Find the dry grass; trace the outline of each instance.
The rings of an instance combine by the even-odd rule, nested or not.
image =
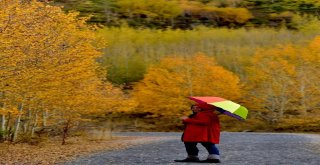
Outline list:
[[[115,137],[111,139],[101,140],[95,140],[84,138],[75,137],[73,138],[69,138],[67,145],[61,145],[61,141],[55,140],[51,140],[47,142],[36,145],[22,144],[18,144],[0,143],[0,165],[23,164],[38,164],[57,164],[72,160],[80,156],[81,156],[101,151],[116,150],[122,149],[136,145],[152,141],[157,139],[154,137]]]

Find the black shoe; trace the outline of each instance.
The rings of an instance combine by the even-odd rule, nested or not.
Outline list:
[[[207,160],[202,160],[201,163],[220,163],[222,162],[218,159],[205,159]]]
[[[179,160],[173,160],[176,162],[200,162],[199,158],[185,158],[187,159]]]

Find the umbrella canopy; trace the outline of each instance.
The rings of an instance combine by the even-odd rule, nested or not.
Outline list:
[[[223,99],[225,98],[215,97],[189,97],[189,99],[190,99],[198,103],[198,104],[203,105],[206,107],[215,106],[213,107],[217,107],[220,109],[216,109],[222,113],[238,119],[241,120],[245,120],[247,117],[248,112],[247,108],[229,100]]]

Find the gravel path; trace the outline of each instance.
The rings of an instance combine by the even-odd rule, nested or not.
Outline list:
[[[320,165],[320,135],[312,134],[259,133],[231,133],[223,132],[221,138],[221,142],[218,146],[220,151],[222,164],[231,165]],[[175,163],[173,159],[184,159],[186,155],[183,143],[180,140],[181,133],[121,133],[117,135],[128,136],[142,136],[161,137],[157,140],[141,145],[129,148],[125,150],[112,151],[95,154],[85,157],[80,158],[72,162],[65,164],[68,165],[136,165],[173,164],[182,165],[186,164],[189,165],[198,163]],[[200,145],[198,145],[200,156],[199,154],[200,159],[205,159],[207,154],[204,148]]]

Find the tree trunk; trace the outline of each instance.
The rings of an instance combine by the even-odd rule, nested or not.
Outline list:
[[[193,84],[192,80],[191,71],[190,67],[187,67],[187,78],[189,91],[189,95],[192,96],[193,96]]]
[[[37,122],[38,119],[37,110],[35,113],[35,117],[34,122],[31,129],[31,137],[34,137],[35,129],[37,125],[38,120]]]
[[[62,146],[63,145],[65,145],[65,141],[67,137],[69,129],[70,124],[70,120],[69,118],[64,128],[63,129]]]
[[[1,115],[1,120],[2,118],[1,122],[2,120],[1,126],[1,130],[4,131],[5,131],[6,126],[5,128],[6,120],[5,115]]]
[[[27,117],[24,123],[23,124],[23,132],[24,134],[28,134],[30,131],[30,123],[32,119],[31,112],[32,114],[32,111],[30,107],[30,105],[28,105],[28,107],[26,111],[26,117]]]
[[[5,114],[2,114],[1,117],[1,132],[2,130],[1,138],[4,139],[5,137],[5,133],[3,132],[6,132],[6,126],[5,128],[6,122],[6,118]],[[5,103],[3,102],[4,103],[0,103],[2,109],[5,109]],[[4,92],[1,92],[0,95],[1,93],[1,98],[4,98]]]
[[[43,112],[43,126],[46,127],[47,125],[47,120],[48,112],[49,111],[45,110]]]
[[[1,128],[2,134],[1,135],[1,139],[5,139],[6,126],[5,128],[6,120],[5,115],[1,115]]]
[[[306,79],[307,79],[304,73],[303,67],[298,70],[300,71],[299,75],[300,83],[300,90],[299,90],[301,98],[300,100],[301,108],[302,108],[301,110],[301,114],[305,116],[307,114],[307,110],[306,97],[307,97],[306,90]]]
[[[13,138],[13,142],[15,142],[17,139],[19,131],[19,127],[20,127],[22,112],[21,114],[23,107],[23,103],[20,103],[19,109],[17,110],[19,110],[19,114],[17,119],[16,122],[14,132]]]
[[[6,124],[7,123],[5,127],[6,127],[5,130],[8,130],[9,129],[9,125],[11,118],[11,114],[9,112],[7,118]]]
[[[284,84],[282,87],[281,91],[280,102],[279,116],[278,117],[279,119],[283,118],[284,112],[285,114],[286,107],[287,101],[288,103],[288,98],[286,94],[287,90],[288,90],[287,85]]]
[[[175,26],[175,22],[174,18],[169,19],[172,21],[170,21],[171,23],[171,27],[174,27]]]

